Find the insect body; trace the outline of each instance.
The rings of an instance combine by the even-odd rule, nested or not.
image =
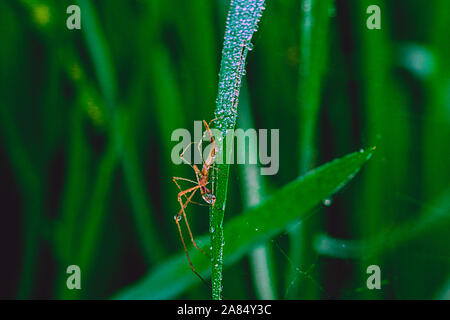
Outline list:
[[[210,171],[213,167],[218,150],[212,133],[210,129],[210,123],[224,116],[211,120],[208,125],[203,119],[203,123],[210,138],[211,148],[205,161],[202,159],[203,165],[201,171],[196,164],[192,164],[182,157],[183,155],[190,146],[190,143],[180,156],[183,161],[188,164],[194,169],[196,176],[196,181],[191,180],[179,177],[173,177],[174,182],[180,190],[178,194],[178,201],[181,208],[178,214],[174,217],[176,222],[186,255],[192,270],[199,278],[209,286],[206,282],[197,272],[193,266],[182,233],[180,225],[181,215],[184,217],[186,226],[192,242],[194,246],[203,253],[206,254],[202,249],[197,246],[189,226],[186,216],[185,209],[190,202],[194,203],[192,199],[195,193],[199,190],[204,201],[209,205],[213,206],[216,200],[215,196],[207,186],[209,183]],[[236,66],[236,77],[233,87],[233,93],[231,99],[231,111],[236,112],[241,81],[241,79],[244,69],[245,52],[248,50],[247,40],[242,43],[240,50],[239,57]],[[183,190],[178,183],[178,180],[187,181],[196,184],[193,187]],[[201,155],[202,153],[201,147],[203,139],[198,142],[198,149]],[[185,200],[183,203],[183,197]]]
[[[200,279],[206,283],[204,279],[199,275],[193,266],[181,231],[180,222],[182,216],[184,217],[185,223],[193,245],[204,254],[207,254],[199,247],[198,247],[193,236],[186,216],[185,209],[189,203],[195,203],[192,199],[196,192],[199,190],[204,201],[209,205],[215,206],[214,205],[216,198],[212,191],[207,186],[209,183],[210,171],[213,167],[218,150],[212,133],[209,125],[218,118],[211,120],[208,125],[203,119],[203,123],[210,138],[210,142],[211,148],[205,161],[202,158],[203,165],[201,171],[196,164],[189,163],[183,156],[192,143],[187,146],[180,156],[183,161],[191,166],[195,172],[196,176],[196,181],[191,180],[179,177],[173,177],[174,182],[180,190],[178,194],[178,201],[181,208],[177,215],[174,218],[178,228],[185,252],[192,270]],[[196,185],[183,191],[178,182],[178,180],[188,181]],[[201,139],[197,146],[201,155],[203,150],[201,148],[203,139]]]

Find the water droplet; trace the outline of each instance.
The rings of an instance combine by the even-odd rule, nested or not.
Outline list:
[[[332,200],[331,198],[327,198],[323,200],[323,204],[326,206],[330,206],[332,204]]]

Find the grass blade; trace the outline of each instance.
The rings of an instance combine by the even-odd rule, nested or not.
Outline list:
[[[137,161],[134,146],[130,144],[131,136],[126,132],[127,128],[125,111],[119,109],[117,101],[117,79],[109,49],[96,13],[95,8],[89,0],[78,0],[84,16],[83,28],[86,44],[89,50],[104,100],[110,112],[110,120],[109,137],[114,145],[105,154],[102,159],[103,171],[98,174],[106,181],[111,180],[115,170],[113,163],[117,160],[123,167],[126,182],[128,187],[134,193],[130,196],[132,203],[132,212],[140,242],[145,258],[149,264],[163,256],[163,251],[150,249],[156,247],[160,248],[154,235],[158,234],[152,227],[150,217],[153,210],[151,204],[145,197],[146,192],[141,177],[142,170]],[[89,229],[92,235],[85,233],[84,237],[94,239],[99,238],[93,234],[100,232],[101,221],[86,222],[92,228],[97,227],[97,230]],[[107,190],[100,189],[93,191],[93,195],[104,196],[96,199],[100,202],[104,202],[104,198],[108,195]],[[104,206],[93,203],[93,208],[104,210]],[[88,244],[86,243],[86,250],[82,251],[81,256],[93,251],[87,249]],[[82,257],[82,261],[90,261],[91,257]],[[95,185],[100,188],[103,184],[99,181]],[[99,218],[106,215],[98,213]],[[111,154],[114,150],[116,155]]]
[[[224,137],[227,130],[234,129],[236,121],[238,100],[241,81],[245,68],[245,62],[248,50],[251,49],[251,38],[256,29],[264,8],[264,0],[232,0],[228,14],[219,79],[219,89],[217,101],[216,116],[218,120],[216,124]],[[213,180],[216,185],[216,204],[210,208],[210,221],[212,280],[212,298],[216,300],[221,299],[222,285],[223,251],[224,242],[223,223],[228,181],[229,165],[225,163],[217,165],[218,169],[214,174]],[[227,150],[224,142],[219,151],[219,157],[224,154],[222,150]],[[227,160],[229,154],[225,154]]]
[[[277,299],[276,287],[276,275],[273,260],[272,249],[269,243],[264,243],[253,249],[249,254],[251,270],[256,294],[258,299],[267,300],[272,300]],[[258,205],[264,198],[267,193],[267,182],[264,176],[259,173],[260,167],[256,164],[245,164],[240,167],[241,192],[243,196],[245,210]],[[249,93],[246,84],[243,85],[241,108],[240,116],[238,120],[238,125],[241,129],[246,130],[250,128],[254,128],[254,123],[251,112]],[[245,153],[252,157],[251,152],[257,152],[243,141],[239,140],[243,144],[237,146],[241,150],[245,150]],[[253,154],[255,158],[258,156]]]
[[[316,135],[322,88],[327,56],[328,45],[327,41],[330,16],[329,11],[333,1],[329,0],[302,0],[302,7],[300,50],[299,80],[298,89],[299,121],[299,132],[298,147],[300,151],[299,158],[299,174],[305,173],[314,166],[315,158]],[[292,260],[286,279],[286,285],[291,287],[288,298],[298,298],[300,285],[303,287],[303,297],[308,292],[308,299],[315,296],[313,288],[307,288],[305,283],[300,284],[297,275],[296,266],[306,265],[309,261],[313,259],[308,245],[311,241],[312,235],[308,231],[305,225],[297,223],[296,227],[292,228],[289,234],[290,244],[290,256]]]

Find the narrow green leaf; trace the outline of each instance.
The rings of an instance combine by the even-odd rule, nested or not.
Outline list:
[[[230,265],[246,254],[255,246],[266,241],[281,231],[293,220],[305,218],[309,212],[325,198],[340,190],[348,181],[352,179],[362,166],[371,156],[375,148],[354,153],[328,163],[310,172],[285,186],[259,205],[243,213],[225,224],[224,231],[226,242],[224,253],[224,266]],[[114,297],[120,299],[167,299],[172,298],[181,293],[191,285],[199,281],[190,269],[184,251],[174,256],[154,269],[142,280]],[[189,253],[196,269],[205,277],[211,274],[210,261],[197,250],[193,249]],[[204,247],[209,245],[209,234],[198,238],[197,244]]]
[[[264,0],[232,0],[227,19],[221,66],[219,76],[219,87],[215,114],[218,119],[216,125],[222,132],[223,138],[225,138],[227,130],[234,129],[237,115],[237,109],[242,78],[245,72],[245,62],[248,51],[252,49],[251,39],[256,30],[264,8]],[[222,296],[222,269],[223,263],[224,237],[223,223],[226,204],[229,169],[229,163],[217,164],[217,170],[213,175],[213,182],[217,187],[215,205],[210,208],[211,261],[212,275],[211,279],[212,287],[212,299],[219,300]],[[225,155],[227,160],[232,149],[225,147],[226,141],[222,144],[218,139],[218,157]]]
[[[318,235],[314,241],[313,245],[315,250],[320,254],[326,256],[343,259],[356,259],[367,260],[372,259],[374,255],[381,254],[385,254],[389,251],[394,251],[400,246],[405,244],[415,239],[432,233],[433,229],[450,224],[450,188],[449,188],[424,207],[420,215],[414,217],[398,225],[379,232],[376,236],[359,240],[346,240],[334,238],[324,234]]]

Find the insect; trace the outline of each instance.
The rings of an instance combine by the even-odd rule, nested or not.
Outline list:
[[[204,119],[203,121],[206,131],[209,135],[211,148],[205,161],[202,159],[203,165],[201,171],[196,164],[189,163],[183,156],[187,150],[194,142],[188,145],[183,151],[180,156],[183,161],[188,164],[194,169],[196,177],[196,181],[179,177],[173,177],[174,182],[180,190],[178,194],[178,201],[181,207],[179,212],[174,218],[177,225],[181,240],[192,271],[209,287],[208,283],[205,281],[195,269],[190,258],[184,238],[182,234],[180,223],[181,218],[184,217],[185,222],[191,241],[195,247],[204,254],[207,255],[196,243],[191,231],[186,215],[185,210],[189,203],[195,203],[192,199],[195,193],[199,190],[204,201],[209,205],[214,206],[216,199],[215,195],[208,187],[211,168],[218,168],[213,167],[216,156],[218,152],[218,148],[216,144],[210,128],[211,123],[223,117],[224,116],[213,119],[208,124]],[[236,78],[233,87],[233,93],[231,99],[231,110],[235,112],[237,106],[240,86],[241,77],[244,70],[245,51],[247,47],[245,40],[241,46],[237,66]],[[178,179],[196,184],[193,187],[183,190],[178,183]],[[202,147],[203,136],[197,144],[198,150],[202,156]],[[183,203],[183,197],[185,200]]]
[[[206,160],[202,159],[203,165],[201,171],[196,164],[189,163],[183,156],[188,149],[194,142],[190,143],[183,151],[180,155],[181,159],[192,167],[196,176],[196,181],[180,177],[173,177],[174,182],[180,190],[178,194],[178,201],[181,207],[179,212],[174,218],[177,225],[181,240],[187,257],[192,270],[203,282],[207,283],[198,273],[195,269],[190,258],[184,238],[182,234],[180,223],[181,218],[183,217],[192,243],[193,243],[194,247],[206,255],[206,254],[196,243],[190,228],[186,215],[185,209],[189,203],[201,204],[192,201],[193,196],[200,190],[201,195],[204,201],[209,205],[215,206],[214,205],[216,198],[212,191],[208,187],[210,175],[210,171],[213,166],[218,150],[215,140],[210,128],[211,123],[220,118],[217,118],[210,121],[208,125],[204,119],[203,121],[206,131],[209,135],[211,149],[210,149]],[[178,182],[178,180],[190,182],[196,185],[183,191]],[[201,155],[202,153],[202,146],[203,136],[202,139],[198,142],[197,147]],[[183,197],[185,200],[183,203]]]

